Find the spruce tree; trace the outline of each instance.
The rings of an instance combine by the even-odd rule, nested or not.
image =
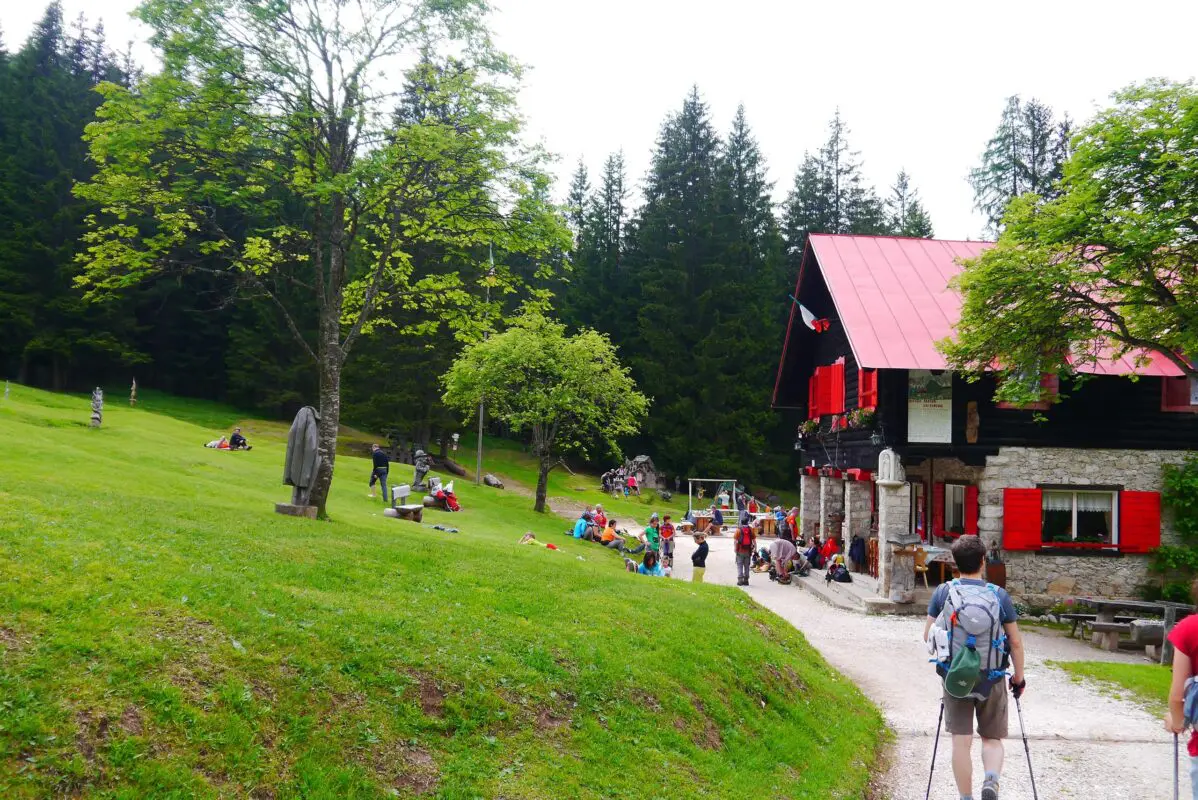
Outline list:
[[[994,136],[990,139],[982,156],[982,164],[969,172],[969,180],[975,194],[975,206],[986,218],[988,228],[995,233],[1000,230],[1003,216],[1010,201],[1025,193],[1035,193],[1047,198],[1055,196],[1062,165],[1068,157],[1071,122],[1067,117],[1058,124],[1050,107],[1034,98],[1025,103],[1015,94],[1007,100]]]
[[[900,170],[887,201],[887,205],[890,218],[890,227],[895,235],[916,238],[933,238],[933,230],[930,218],[922,206],[918,196],[918,191],[911,186],[909,175],[904,170]]]
[[[704,433],[696,424],[700,411],[699,388],[711,375],[697,374],[693,349],[725,305],[737,299],[719,295],[711,277],[718,250],[713,239],[716,216],[716,189],[719,142],[707,109],[696,88],[686,98],[681,109],[666,120],[659,135],[645,183],[645,202],[635,222],[635,236],[629,245],[626,298],[636,316],[626,330],[621,353],[629,361],[638,384],[655,399],[644,434],[655,456],[669,469],[678,470],[698,462],[704,450]]]
[[[59,3],[50,4],[24,46],[7,61],[0,138],[0,211],[5,217],[0,229],[0,342],[0,367],[20,380],[62,388],[91,381],[108,367],[142,360],[132,341],[134,321],[126,299],[103,305],[85,305],[73,281],[79,270],[74,258],[86,215],[95,207],[72,195],[76,182],[87,179],[94,171],[81,136],[86,125],[93,120],[101,99],[95,91],[94,64],[103,66],[103,80],[121,80],[112,59],[81,17],[67,33]]]
[[[572,177],[566,202],[566,215],[576,239],[580,236],[587,210],[590,194],[590,186],[587,168],[581,157]]]

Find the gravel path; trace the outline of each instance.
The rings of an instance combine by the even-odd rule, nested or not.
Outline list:
[[[1117,660],[1142,663],[1142,656],[1100,651],[1074,639],[1025,630],[1028,688],[1022,702],[1040,799],[1165,800],[1172,797],[1172,742],[1158,718],[1134,702],[1112,699],[1094,686],[1075,682],[1063,671],[1044,664],[1045,660]],[[801,588],[776,584],[765,575],[754,575],[747,590],[754,599],[797,627],[830,663],[851,677],[880,708],[897,736],[889,770],[880,782],[889,800],[920,800],[924,797],[939,707],[940,683],[929,663],[921,640],[924,617],[872,617],[836,610]],[[1018,721],[1012,704],[1001,800],[1030,800],[1032,795]],[[735,585],[735,569],[730,538],[711,538],[705,580],[714,583]],[[940,800],[958,800],[951,774],[949,740],[942,734],[937,755],[931,797]],[[674,579],[691,578],[690,552],[695,548],[690,537],[679,537]],[[975,738],[975,796],[980,796],[980,747]],[[1181,796],[1191,797],[1183,751]]]

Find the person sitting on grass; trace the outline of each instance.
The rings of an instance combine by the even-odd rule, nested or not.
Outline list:
[[[235,427],[229,439],[230,449],[235,450],[250,450],[253,448],[248,444],[248,440],[242,435],[240,427]]]
[[[623,552],[624,548],[624,538],[617,531],[615,519],[609,519],[600,538],[600,543],[605,547]]]
[[[597,531],[601,534],[607,526],[607,519],[602,506],[597,504],[593,513],[594,521]]]
[[[225,450],[231,449],[228,440],[222,435],[218,440],[214,440],[209,442],[204,445],[207,448]]]
[[[572,533],[573,538],[583,540],[589,539],[588,531],[592,526],[593,519],[589,508],[583,510],[575,524]]]
[[[660,577],[665,577],[668,573],[662,567],[659,562],[658,554],[652,550],[644,554],[643,561],[637,570],[638,574]]]

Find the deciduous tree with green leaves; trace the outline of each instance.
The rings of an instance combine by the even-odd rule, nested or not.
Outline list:
[[[565,326],[533,312],[517,318],[512,327],[500,334],[467,347],[445,376],[445,404],[468,416],[484,401],[492,417],[531,437],[532,451],[540,464],[534,510],[545,511],[548,475],[566,453],[585,455],[617,450],[618,439],[636,434],[651,402],[639,391],[606,335],[587,329],[573,336],[567,335]]]
[[[488,327],[519,278],[504,266],[487,270],[487,247],[536,256],[568,247],[568,230],[547,197],[543,155],[521,145],[513,94],[518,68],[490,44],[484,0],[228,0],[224,2],[146,0],[136,13],[150,28],[164,68],[131,88],[103,85],[105,101],[87,135],[99,173],[77,192],[105,209],[91,220],[82,280],[91,297],[114,293],[167,271],[207,271],[224,276],[238,289],[269,299],[318,373],[321,465],[311,497],[323,516],[332,478],[341,408],[341,371],[355,343],[387,309],[418,311],[433,306],[472,337]],[[314,338],[296,320],[315,308],[318,321]],[[479,286],[490,284],[494,302],[484,307]]]
[[[1040,400],[1039,374],[1064,373],[1115,355],[1157,356],[1171,362],[1189,376],[1198,375],[1193,361],[1198,351],[1198,191],[1198,94],[1192,84],[1155,81],[1116,92],[1115,105],[1099,114],[1074,137],[1075,150],[1063,167],[1058,196],[1048,201],[1033,193],[1014,200],[1003,219],[1004,229],[996,245],[967,263],[956,284],[965,298],[956,337],[941,346],[954,368],[975,376],[996,366],[1008,380],[1000,381],[999,398],[1018,403]]]

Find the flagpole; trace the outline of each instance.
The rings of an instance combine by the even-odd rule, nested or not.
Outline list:
[[[484,398],[480,396],[480,400],[478,412],[478,432],[476,466],[476,485],[481,485],[482,477],[483,443],[485,404]],[[489,307],[490,297],[490,279],[494,273],[494,263],[492,246],[488,246],[489,262],[488,279],[485,287],[486,297],[486,303]],[[488,333],[484,330],[484,340]]]

